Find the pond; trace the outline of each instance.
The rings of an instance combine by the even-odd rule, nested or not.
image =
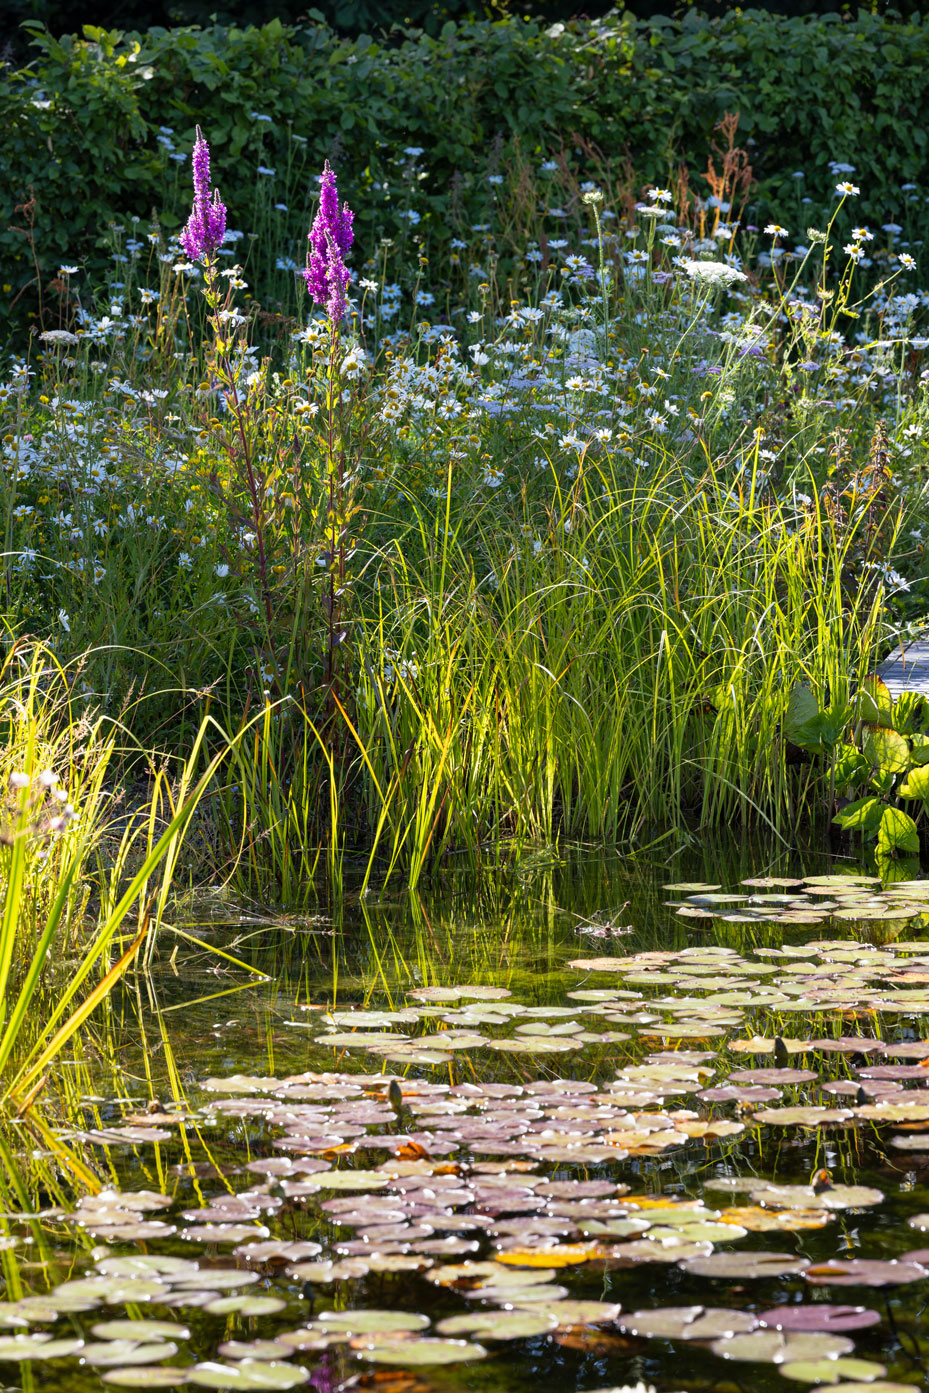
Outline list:
[[[875,1393],[926,1382],[921,1310],[929,1294],[929,1091],[929,881],[882,886],[857,862],[735,845],[671,855],[665,843],[633,860],[594,854],[489,872],[478,884],[446,873],[427,895],[351,899],[336,923],[326,911],[294,918],[213,899],[179,925],[187,936],[161,945],[153,976],[129,983],[101,1021],[93,1048],[65,1066],[61,1095],[70,1102],[40,1143],[26,1123],[5,1139],[0,1375],[5,1388],[193,1387],[430,1393],[598,1390],[645,1382],[660,1390],[866,1388]]]

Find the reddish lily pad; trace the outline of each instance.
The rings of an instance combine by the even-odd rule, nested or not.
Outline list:
[[[811,1303],[800,1305],[791,1304],[779,1306],[759,1313],[757,1318],[760,1325],[791,1331],[819,1331],[840,1333],[867,1328],[880,1323],[881,1317],[879,1312],[860,1306],[828,1305],[824,1303]]]
[[[825,1263],[807,1266],[803,1276],[813,1285],[862,1286],[879,1287],[905,1284],[929,1278],[929,1269],[917,1263],[868,1259],[852,1259],[848,1260],[831,1260]]]

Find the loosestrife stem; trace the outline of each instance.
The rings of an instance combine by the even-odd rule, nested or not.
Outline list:
[[[339,203],[335,174],[326,160],[321,178],[319,207],[308,236],[309,248],[304,277],[311,297],[316,304],[325,306],[329,323],[329,351],[326,388],[327,426],[326,442],[328,483],[327,538],[327,564],[329,577],[327,601],[327,704],[332,717],[339,705],[335,650],[345,640],[340,628],[341,602],[345,586],[345,529],[347,521],[345,491],[345,424],[340,371],[338,360],[340,343],[339,328],[347,307],[345,291],[350,279],[344,260],[353,243],[353,212],[347,205]],[[338,430],[336,426],[336,399],[338,403]]]
[[[269,582],[266,550],[264,541],[265,521],[262,493],[255,469],[245,420],[247,404],[243,404],[239,395],[235,374],[222,333],[222,314],[229,304],[222,304],[219,291],[216,262],[210,253],[204,258],[205,294],[210,311],[209,319],[214,332],[214,364],[220,368],[219,382],[225,388],[225,400],[235,421],[246,471],[258,557],[259,579],[273,661],[274,657],[274,611]],[[226,297],[227,302],[231,297],[231,291]]]

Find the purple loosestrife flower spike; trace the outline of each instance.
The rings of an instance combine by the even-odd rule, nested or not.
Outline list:
[[[353,243],[353,212],[346,204],[339,205],[336,177],[327,160],[322,175],[319,207],[308,237],[310,248],[306,269],[303,273],[310,295],[316,304],[325,305],[332,325],[337,326],[344,316],[347,305],[345,291],[350,279],[344,260]]]
[[[197,125],[192,160],[194,195],[190,217],[180,236],[180,240],[185,252],[191,260],[212,256],[224,239],[226,228],[226,209],[216,189],[210,197],[210,153],[208,144],[202,134],[201,128]]]

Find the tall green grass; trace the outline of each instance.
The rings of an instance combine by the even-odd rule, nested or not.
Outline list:
[[[548,525],[561,542],[544,556],[490,531],[482,539],[496,583],[478,582],[468,556],[446,532],[441,549],[414,567],[402,539],[379,559],[381,608],[362,618],[364,655],[353,722],[370,825],[386,822],[380,839],[413,885],[432,861],[452,853],[474,863],[563,836],[600,842],[639,837],[649,828],[763,823],[783,836],[793,832],[821,794],[829,769],[791,763],[781,724],[792,687],[803,682],[830,701],[847,698],[874,663],[883,628],[880,598],[859,562],[868,545],[863,522],[836,520],[811,485],[811,502],[796,509],[710,468],[695,485],[673,464],[660,473],[619,474],[616,464],[589,461]]]
[[[136,809],[122,810],[116,797],[117,729],[112,722],[80,712],[72,689],[74,676],[60,667],[47,647],[13,643],[0,669],[0,724],[4,736],[0,764],[0,1106],[25,1111],[42,1090],[54,1087],[55,1061],[143,950],[148,952],[165,914],[185,832],[226,751],[201,762],[205,724],[173,788],[164,771],[153,771],[151,785]]]

